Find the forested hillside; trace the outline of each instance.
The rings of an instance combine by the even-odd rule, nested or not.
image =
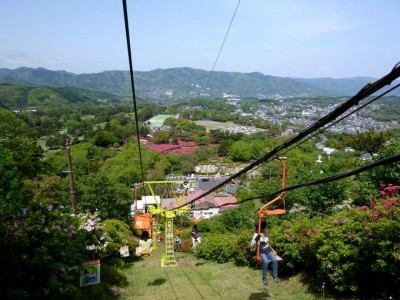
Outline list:
[[[3,250],[0,256],[1,280],[6,288],[0,289],[0,297],[6,299],[42,299],[47,296],[57,299],[63,298],[84,299],[87,291],[98,297],[119,298],[113,293],[116,283],[124,280],[125,262],[136,264],[138,257],[121,258],[119,248],[127,244],[133,253],[140,233],[133,226],[130,210],[133,200],[133,186],[146,180],[162,181],[172,174],[185,177],[195,172],[195,166],[212,165],[216,171],[203,174],[214,180],[225,170],[237,172],[289,139],[305,127],[291,122],[276,124],[266,120],[253,120],[245,115],[235,114],[237,107],[223,99],[206,100],[199,99],[172,106],[141,102],[137,105],[137,124],[131,102],[102,102],[64,88],[1,85],[2,103],[25,110],[34,105],[36,111],[16,113],[6,109],[0,109],[0,170],[2,174],[0,194],[0,245]],[[323,288],[323,294],[336,298],[352,297],[395,298],[398,294],[398,279],[400,275],[400,204],[399,200],[400,164],[396,162],[341,179],[288,191],[285,195],[286,215],[267,219],[270,239],[283,260],[280,264],[281,280],[290,280],[291,275],[300,273],[312,277],[312,283]],[[196,252],[197,257],[222,263],[233,262],[238,265],[258,268],[250,242],[258,209],[271,199],[270,195],[281,189],[282,168],[277,160],[260,165],[254,172],[238,176],[239,187],[234,193],[240,206],[198,223],[203,240]],[[367,131],[351,134],[329,131],[323,132],[285,152],[287,171],[286,186],[321,180],[359,168],[400,153],[399,130],[378,131],[371,128]],[[101,258],[102,282],[89,290],[82,289],[77,284],[83,262]],[[242,126],[255,125],[264,130],[253,133],[211,129],[193,122],[200,119],[207,120],[233,121]],[[144,144],[175,144],[180,140],[197,145],[195,152],[185,154],[163,154],[148,150]],[[186,215],[175,218],[175,228],[183,228],[184,251],[191,251],[190,220]],[[72,214],[70,174],[68,170],[66,140],[71,141],[70,152],[73,164],[74,191],[77,201],[77,214]],[[153,130],[148,120],[159,114],[173,115],[164,121],[165,129]],[[252,112],[253,106],[272,105],[267,101],[248,100],[239,105],[245,112]],[[325,99],[325,108],[334,103],[337,99]],[[395,107],[396,97],[389,97],[386,101]],[[164,228],[164,218],[160,215],[160,233]],[[310,291],[321,296],[321,291],[310,286]],[[222,187],[215,192],[223,194],[229,189]],[[327,153],[318,144],[336,151]],[[138,128],[142,145],[137,143]],[[362,159],[365,152],[370,154],[369,159]],[[47,147],[40,147],[38,141],[46,143]],[[297,99],[304,107],[304,99]]]
[[[239,97],[252,97],[260,99],[271,98],[299,97],[304,96],[310,97],[323,96],[350,96],[356,94],[364,85],[376,79],[363,77],[339,79],[327,78],[308,79],[279,77],[257,73],[223,72],[215,71],[211,74],[207,71],[190,68],[173,68],[169,69],[158,69],[150,71],[135,71],[135,83],[136,93],[138,97],[159,101],[172,101],[195,98],[221,98],[225,95],[235,95]],[[19,68],[14,70],[6,69],[0,69],[0,83],[7,83],[31,86],[51,86],[76,87],[101,91],[121,96],[130,96],[132,92],[130,84],[129,71],[108,71],[91,74],[75,74],[64,71],[53,71],[42,68]]]
[[[52,107],[78,104],[79,105],[95,105],[100,103],[98,102],[111,102],[117,100],[116,96],[108,93],[75,88],[53,87],[46,86],[38,87],[33,87],[8,84],[0,84],[0,96],[1,102],[5,105],[13,108],[22,110],[31,109],[35,107],[47,107],[52,106]]]

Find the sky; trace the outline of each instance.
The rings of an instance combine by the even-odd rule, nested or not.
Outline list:
[[[192,67],[196,69],[246,73],[259,72],[265,75],[284,77],[313,78],[345,78],[363,76],[379,78],[387,74],[400,59],[399,16],[400,0],[191,0],[127,0],[133,71],[148,71],[160,68]],[[0,68],[41,67],[51,70],[63,70],[77,74],[117,70],[129,70],[129,64],[122,1],[114,0],[0,0]]]

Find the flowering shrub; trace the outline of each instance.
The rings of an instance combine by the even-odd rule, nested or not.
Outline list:
[[[301,270],[314,273],[314,278],[324,284],[325,289],[345,294],[366,293],[380,297],[379,290],[394,295],[399,292],[395,282],[400,275],[400,222],[400,202],[397,195],[398,187],[392,185],[383,188],[380,195],[384,198],[371,200],[370,205],[359,207],[327,216],[309,218],[301,214],[290,221],[284,221],[281,226],[272,228],[269,235],[271,240],[283,259],[280,270]]]
[[[279,273],[303,271],[313,276],[314,282],[323,287],[323,293],[327,292],[339,294],[343,296],[361,296],[366,295],[373,298],[389,298],[400,294],[398,279],[400,275],[400,200],[398,196],[399,187],[391,185],[383,188],[380,194],[383,198],[371,200],[370,204],[346,210],[329,215],[318,215],[311,217],[302,213],[291,214],[287,220],[282,220],[278,226],[269,226],[268,231],[271,244],[283,259],[279,264]],[[222,263],[232,261],[239,265],[246,265],[254,267],[260,267],[255,261],[254,249],[249,246],[253,231],[244,230],[239,234],[204,234],[202,243],[197,248],[196,255],[202,258],[216,261]]]
[[[105,230],[104,225],[101,221],[98,213],[90,214],[92,213],[78,213],[79,224],[79,228],[80,234],[84,235],[85,243],[85,247],[87,251],[87,258],[92,259],[106,257],[110,255],[108,252],[108,248],[110,241]]]
[[[4,288],[0,289],[0,298],[5,299],[33,299],[41,299],[46,296],[53,299],[73,298],[80,294],[76,283],[79,276],[79,269],[83,262],[85,253],[83,236],[77,234],[79,224],[77,219],[69,214],[67,209],[62,206],[58,206],[37,201],[32,201],[24,207],[20,208],[13,213],[0,209],[2,220],[0,224],[0,245],[2,252],[0,259],[0,279]]]
[[[386,186],[383,186],[381,192],[380,190],[380,195],[386,198],[388,198],[395,197],[398,193],[399,189],[400,191],[400,186],[390,184],[385,187]]]

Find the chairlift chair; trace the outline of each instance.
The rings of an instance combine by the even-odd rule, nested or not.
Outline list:
[[[263,217],[277,215],[281,215],[286,214],[285,201],[285,191],[282,191],[277,197],[265,204],[259,209],[258,214],[258,228],[257,233],[261,235],[261,226]],[[281,189],[284,190],[285,186],[286,170],[286,166],[284,162],[286,159],[286,157],[277,157],[282,166],[282,170]],[[261,264],[262,262],[260,255],[260,242],[258,239],[257,243],[256,256],[257,261]],[[267,208],[274,204],[278,203],[281,199],[281,208],[273,209],[268,210]],[[275,250],[271,247],[273,250],[274,254],[277,258],[277,260],[283,260],[277,254]]]

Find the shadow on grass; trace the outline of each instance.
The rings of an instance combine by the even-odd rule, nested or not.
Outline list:
[[[159,279],[155,279],[154,281],[148,283],[147,286],[158,286],[163,284],[168,280],[164,278],[157,278]]]
[[[249,296],[248,300],[260,300],[265,299],[269,297],[269,293],[266,291],[264,292],[253,293]]]
[[[342,300],[367,299],[376,299],[373,295],[371,298],[368,296],[361,296],[361,298],[355,295],[348,295],[344,294],[341,295],[336,293],[328,292],[329,289],[325,290],[326,287],[325,287],[323,283],[316,279],[315,275],[313,273],[309,273],[301,272],[300,275],[300,282],[306,286],[308,292],[316,297],[319,297],[323,299],[338,299]]]
[[[204,265],[204,263],[203,262],[199,262],[195,264],[196,267]]]
[[[371,274],[360,274],[357,282],[358,288],[357,292],[353,293],[349,291],[343,293],[335,292],[333,287],[327,288],[330,292],[324,295],[325,298],[333,299],[348,300],[361,299],[365,300],[388,299],[393,299],[400,300],[400,279],[390,281],[389,276],[384,276],[387,274],[382,274],[378,277],[371,276]],[[318,283],[312,283],[316,281],[308,278],[313,277],[303,273],[304,283],[309,286],[309,291],[317,295],[322,295],[322,288],[318,289],[311,287],[314,286],[318,286]]]
[[[316,281],[315,277],[313,273],[308,274],[308,273],[303,272],[301,273],[300,274],[300,282],[306,286],[309,293],[316,295],[321,295],[321,291],[322,287],[321,283],[317,280]]]
[[[81,288],[81,295],[78,299],[87,300],[99,300],[118,299],[119,294],[114,287],[125,287],[129,285],[127,278],[124,273],[121,267],[118,267],[105,263],[101,265],[100,274],[101,279],[100,283],[84,287]]]

